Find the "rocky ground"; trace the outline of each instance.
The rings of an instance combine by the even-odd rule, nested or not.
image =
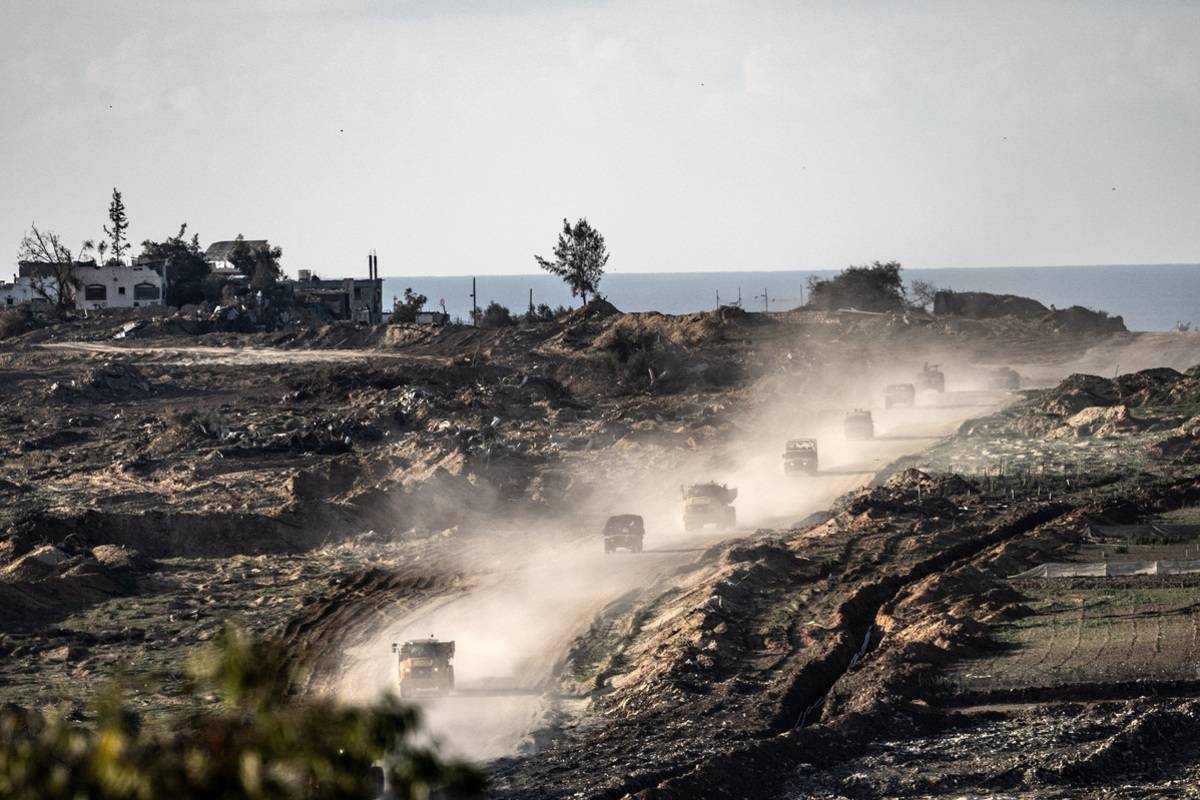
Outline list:
[[[919,796],[980,791],[1047,797],[1129,788],[1150,795],[1194,774],[1195,685],[1186,672],[1196,655],[1194,581],[1112,587],[1009,580],[1012,574],[1045,561],[1148,556],[1140,543],[1083,543],[1083,520],[1132,521],[1184,514],[1197,503],[1197,374],[1161,370],[1119,378],[1061,377],[1079,366],[1112,375],[1111,364],[1189,367],[1200,353],[1192,335],[1076,334],[1006,318],[982,321],[896,315],[707,313],[687,316],[623,315],[597,302],[559,322],[494,331],[348,326],[265,334],[181,330],[170,321],[62,323],[0,341],[0,702],[83,704],[118,666],[147,685],[137,698],[149,713],[181,703],[179,680],[186,659],[228,616],[287,640],[309,676],[297,691],[319,690],[344,653],[376,628],[433,598],[471,592],[495,573],[495,552],[591,536],[615,504],[755,458],[797,425],[834,426],[848,407],[878,405],[884,384],[909,380],[925,361],[942,363],[954,391],[985,388],[996,366],[1014,366],[1032,392],[1003,412],[965,425],[957,436],[903,463],[804,524],[774,523],[745,540],[719,545],[581,623],[581,635],[555,656],[555,695],[577,699],[550,712],[523,756],[493,763],[494,793],[510,797]],[[1147,670],[1127,667],[1148,642]],[[787,514],[786,495],[761,517]]]
[[[565,729],[552,748],[497,767],[496,792],[510,797],[740,797],[774,797],[1084,796],[1193,796],[1200,742],[1195,726],[1200,700],[1200,579],[1195,575],[1076,579],[1010,579],[1031,565],[1104,557],[1110,560],[1181,557],[1200,546],[1200,527],[1174,541],[1095,543],[1086,537],[1087,522],[1116,523],[1194,518],[1200,497],[1200,466],[1193,457],[1200,371],[1151,370],[1110,380],[1079,375],[988,418],[966,424],[958,435],[903,464],[877,486],[844,496],[826,517],[748,544],[730,544],[685,592],[661,586],[610,624],[625,634],[594,680],[593,713]],[[1065,440],[1079,452],[1079,469],[1060,471],[1056,447]],[[598,662],[581,643],[575,681]],[[995,463],[994,473],[973,464],[986,456]],[[1033,469],[1011,466],[1025,452]]]

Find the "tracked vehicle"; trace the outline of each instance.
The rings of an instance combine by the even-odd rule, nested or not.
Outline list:
[[[925,364],[921,372],[916,375],[916,385],[919,389],[940,392],[945,392],[945,377],[937,364]]]
[[[873,419],[870,410],[857,409],[848,413],[844,422],[845,435],[847,440],[869,440],[874,438],[874,432]]]
[[[712,525],[722,530],[732,529],[736,524],[736,512],[732,505],[737,496],[738,490],[715,482],[690,485],[682,489],[683,501],[683,519],[685,531],[691,531]]]
[[[432,638],[406,641],[402,645],[392,644],[392,651],[398,653],[399,691],[402,698],[429,695],[439,696],[448,694],[454,690],[454,671],[451,662],[455,653],[455,643],[451,641],[440,641]]]
[[[642,516],[631,514],[622,514],[610,517],[607,521],[604,528],[604,546],[606,555],[612,553],[619,549],[625,549],[637,554],[642,551],[644,535],[644,524]]]
[[[915,388],[913,384],[909,383],[902,384],[893,384],[886,387],[885,392],[885,408],[890,408],[894,406],[903,406],[912,407],[915,403]]]
[[[785,476],[797,474],[808,475],[816,474],[818,467],[818,457],[817,440],[810,438],[791,439],[786,443],[783,455],[783,467]]]

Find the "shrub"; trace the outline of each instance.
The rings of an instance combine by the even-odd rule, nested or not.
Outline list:
[[[877,261],[868,265],[848,267],[839,274],[829,279],[810,278],[808,285],[810,297],[808,305],[816,309],[829,310],[848,308],[880,312],[902,310],[905,304],[905,298],[900,263],[895,261],[883,263]]]
[[[515,323],[514,317],[509,309],[493,300],[480,315],[479,320],[480,327],[487,328],[498,328],[510,326]]]
[[[413,292],[412,288],[405,288],[403,302],[396,302],[389,321],[394,324],[415,322],[417,313],[421,311],[428,299],[425,295]]]
[[[27,305],[0,310],[0,340],[11,338],[25,332],[32,325],[32,315]]]
[[[190,686],[199,698],[213,691],[220,700],[216,707],[183,715],[166,726],[149,728],[115,688],[105,692],[95,706],[95,726],[86,726],[68,718],[62,711],[35,711],[9,706],[0,709],[0,796],[20,800],[85,797],[94,800],[237,798],[246,800],[364,798],[380,794],[375,765],[382,760],[396,798],[425,798],[437,790],[456,797],[477,796],[483,789],[483,777],[465,764],[442,759],[432,747],[416,743],[421,723],[418,710],[389,699],[369,708],[344,707],[325,699],[305,701],[289,700],[291,677],[284,647],[276,642],[256,639],[229,624],[190,668]]]

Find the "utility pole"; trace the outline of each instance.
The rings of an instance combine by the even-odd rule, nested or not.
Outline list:
[[[528,315],[531,320],[533,319],[534,315],[533,291],[532,287],[529,290]]]
[[[720,310],[721,305],[720,300],[719,290],[716,290],[715,294],[716,296],[716,310]]]
[[[478,325],[479,316],[477,299],[476,278],[472,277],[472,290],[470,297],[472,300],[472,324],[476,326]]]

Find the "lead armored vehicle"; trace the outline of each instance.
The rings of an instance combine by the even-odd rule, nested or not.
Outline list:
[[[392,651],[398,653],[399,686],[400,696],[406,698],[421,695],[446,695],[454,690],[454,671],[451,662],[455,653],[455,643],[451,641],[440,641],[432,638],[406,641],[402,645],[392,644]]]

